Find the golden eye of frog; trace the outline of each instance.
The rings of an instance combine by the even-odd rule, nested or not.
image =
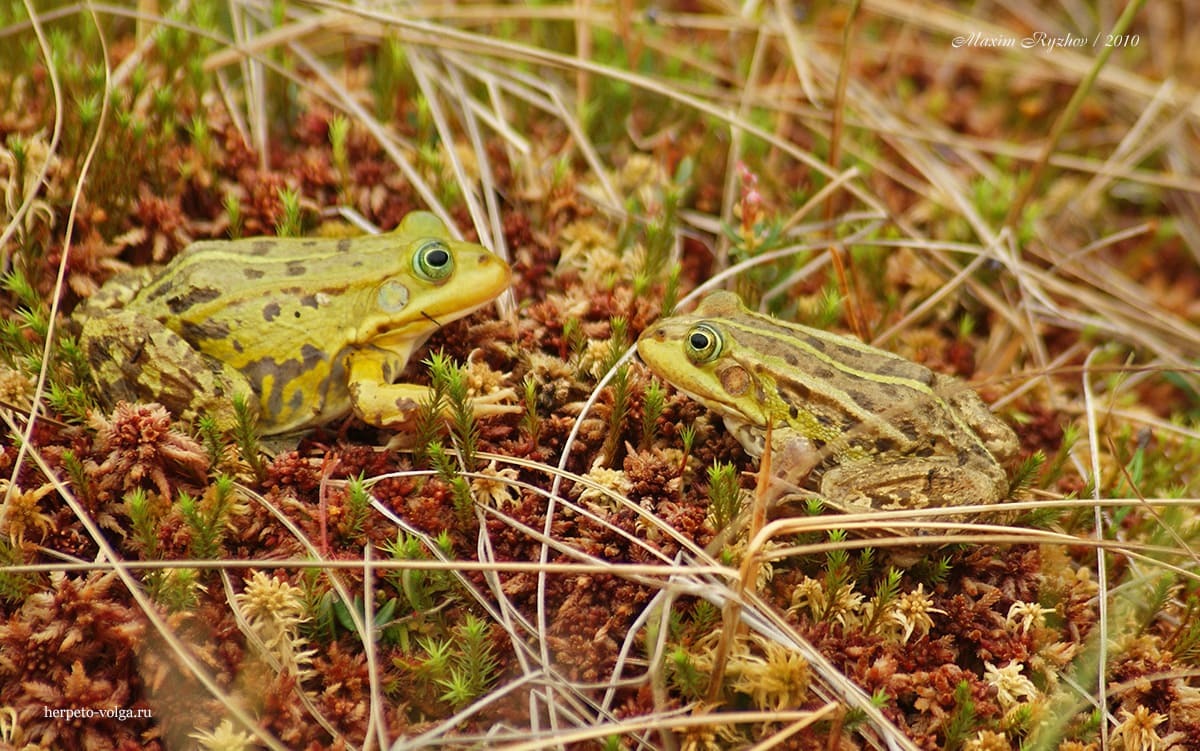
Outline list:
[[[817,459],[822,499],[844,512],[994,504],[1008,495],[1009,483],[1001,462],[1016,453],[1018,442],[1013,430],[990,412],[978,395],[961,381],[859,341],[751,312],[733,292],[715,292],[707,296],[693,313],[666,318],[644,331],[637,344],[639,355],[653,373],[716,412],[751,455],[762,456],[767,425],[771,425],[772,449],[798,448]]]
[[[210,412],[224,425],[232,424],[229,397],[238,393],[253,395],[262,433],[275,434],[321,424],[354,410],[365,422],[385,427],[407,427],[426,393],[425,387],[394,383],[413,353],[437,327],[467,315],[496,298],[508,287],[511,273],[507,263],[477,244],[453,240],[444,224],[428,212],[413,212],[391,233],[347,239],[259,238],[194,243],[158,272],[144,271],[111,279],[75,317],[81,321],[80,342],[106,399],[159,401],[185,420]]]

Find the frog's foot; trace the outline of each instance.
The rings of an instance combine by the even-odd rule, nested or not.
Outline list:
[[[487,417],[508,414],[518,414],[524,411],[523,407],[516,403],[518,396],[513,388],[503,388],[484,395],[471,396],[471,401],[476,417]]]
[[[380,427],[410,433],[415,431],[418,416],[425,405],[431,401],[431,391],[428,387],[412,384],[384,384],[368,382],[352,382],[349,386],[350,397],[356,414],[367,423]],[[507,414],[517,414],[523,411],[521,406],[512,403],[516,398],[516,392],[509,387],[485,395],[470,397],[471,403],[476,417],[485,417]],[[448,420],[450,415],[448,407],[443,416]]]

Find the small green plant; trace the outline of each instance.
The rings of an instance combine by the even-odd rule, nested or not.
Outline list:
[[[391,38],[384,41],[378,54],[370,57],[373,61],[371,88],[373,95],[370,99],[375,103],[376,115],[380,120],[393,121],[398,113],[394,110],[401,99],[394,94],[398,91],[414,91],[415,87],[407,56],[407,46],[397,38]]]
[[[468,614],[463,622],[454,628],[449,638],[443,640],[425,636],[416,641],[425,655],[416,664],[414,672],[418,679],[441,689],[440,699],[456,709],[463,707],[484,694],[496,679],[499,665],[491,641],[491,627],[487,621]]]
[[[346,500],[345,515],[341,525],[347,536],[353,539],[358,539],[363,535],[366,523],[371,513],[371,496],[366,488],[364,475],[361,473],[349,479],[346,488]]]
[[[476,471],[479,431],[468,389],[466,368],[456,366],[440,352],[432,354],[425,362],[430,370],[432,384],[428,401],[423,405],[417,419],[418,438],[426,440],[419,455],[435,469],[439,478],[450,486],[454,508],[461,522],[468,523],[473,516],[473,503],[469,484],[461,473]],[[454,456],[449,452],[438,437],[447,412],[449,413],[451,433],[456,451]]]
[[[331,640],[336,638],[337,632],[336,618],[332,605],[335,595],[326,582],[324,574],[319,568],[303,569],[300,579],[301,588],[302,611],[305,617],[300,630],[309,637]]]
[[[229,193],[224,198],[223,205],[225,212],[228,225],[228,232],[231,239],[241,239],[243,232],[243,215],[238,197],[234,193]]]
[[[949,751],[960,748],[965,741],[974,733],[979,724],[975,706],[971,693],[970,684],[964,680],[956,686],[954,694],[954,711],[946,718],[944,727],[945,741],[944,747]]]
[[[521,429],[527,434],[531,446],[537,446],[540,435],[541,425],[541,418],[538,412],[538,387],[536,381],[528,375],[523,382],[523,403],[524,409],[520,423]]]
[[[80,424],[86,422],[87,416],[95,407],[95,402],[87,388],[81,385],[67,386],[57,382],[50,382],[45,400],[51,411],[75,423]]]
[[[699,670],[689,652],[681,646],[677,646],[667,657],[668,665],[668,679],[672,688],[676,691],[687,701],[693,701],[702,699],[706,692],[708,684],[708,676]]]
[[[299,191],[291,188],[281,188],[278,193],[282,205],[283,213],[275,226],[276,234],[280,237],[299,237],[302,233],[302,219],[301,196]]]
[[[610,464],[617,461],[623,427],[626,422],[631,393],[631,387],[628,365],[618,365],[624,353],[629,348],[627,320],[618,316],[610,319],[611,335],[606,356],[601,365],[604,373],[616,368],[610,383],[612,398],[612,407],[609,417],[608,434],[600,455],[608,457]]]
[[[870,617],[863,627],[863,632],[870,634],[887,622],[890,611],[895,607],[902,575],[896,568],[889,568],[888,572],[878,585],[874,596],[868,607]]]
[[[232,478],[222,475],[208,488],[199,500],[184,492],[180,492],[178,499],[179,508],[192,537],[190,549],[193,556],[200,559],[213,559],[219,557],[222,553],[221,545],[226,531],[238,509],[237,495]]]
[[[813,318],[809,321],[809,325],[819,328],[830,328],[842,319],[845,299],[837,288],[831,284],[823,289]]]
[[[427,637],[418,640],[418,645],[427,655],[419,662],[419,674],[434,682],[450,674],[453,663],[453,644],[451,640],[441,641]]]
[[[131,521],[132,541],[144,558],[153,559],[159,557],[158,523],[160,518],[151,507],[148,497],[143,489],[138,488],[131,491],[126,495],[125,504]]]
[[[211,133],[209,129],[207,119],[199,114],[194,114],[188,127],[188,132],[194,149],[202,164],[210,166],[213,162],[213,143]]]
[[[698,600],[692,610],[691,618],[692,622],[692,627],[696,633],[704,634],[709,632],[718,626],[722,617],[720,609],[715,605],[706,600]]]
[[[166,502],[161,499],[153,500],[140,488],[127,493],[124,500],[125,509],[130,519],[132,548],[140,554],[143,560],[158,560],[162,558],[159,540],[160,524],[164,515]],[[150,569],[145,574],[145,584],[150,597],[173,612],[193,606],[197,597],[198,571],[192,570],[182,575],[173,569]]]
[[[243,457],[257,481],[262,484],[266,477],[266,467],[261,458],[257,425],[257,417],[247,394],[239,394],[232,396],[232,403],[234,410],[234,439]]]
[[[630,401],[630,382],[628,365],[622,365],[617,368],[610,383],[612,396],[612,408],[609,418],[608,434],[601,455],[608,458],[610,465],[616,465],[618,458],[623,426],[626,420]]]
[[[688,460],[691,455],[692,450],[696,437],[696,430],[693,424],[688,424],[678,429],[682,447],[682,456],[679,470],[679,474],[682,478],[687,470]]]
[[[166,607],[169,612],[176,612],[193,610],[199,602],[199,594],[206,588],[199,581],[200,573],[197,569],[189,568],[153,572],[163,574],[154,580],[152,585],[148,579],[150,595],[155,601]]]
[[[846,731],[853,731],[863,724],[867,718],[864,711],[856,707],[851,707],[846,712],[843,726]],[[880,689],[871,695],[870,702],[873,707],[880,709],[885,708],[892,698],[885,690]]]
[[[676,233],[679,209],[688,191],[694,169],[694,160],[689,156],[679,162],[672,180],[663,190],[661,205],[655,213],[652,221],[645,225],[643,242],[645,247],[644,265],[641,272],[648,280],[658,280],[666,268],[677,240]],[[645,207],[634,207],[641,214]]]
[[[387,599],[379,607],[374,610],[370,623],[373,631],[386,635],[400,601],[393,597]],[[357,635],[358,631],[350,612],[350,607],[330,590],[331,604],[332,610],[337,623],[348,632]],[[366,623],[365,601],[361,595],[355,595],[351,604],[361,621]]]
[[[825,600],[830,610],[838,607],[841,602],[841,590],[852,582],[853,576],[851,569],[848,549],[836,547],[827,552],[824,570],[825,575],[823,581],[825,592]],[[830,543],[836,544],[845,541],[847,536],[844,530],[833,529],[828,531],[828,539]],[[819,620],[828,617],[830,611],[814,614]]]
[[[0,358],[13,368],[30,376],[38,375],[42,367],[43,348],[50,326],[49,307],[24,272],[17,268],[0,277],[0,287],[17,301],[15,314],[0,319]],[[75,338],[56,334],[55,346],[51,353],[50,382],[65,388],[86,382],[90,368]],[[83,403],[79,411],[85,412],[89,404]]]
[[[825,507],[823,499],[816,497],[805,498],[804,504],[804,508],[806,516],[819,516],[825,513]]]
[[[348,151],[348,138],[351,124],[349,119],[339,113],[331,118],[328,128],[328,132],[331,148],[333,165],[337,174],[340,193],[345,196],[351,184],[351,175]]]
[[[570,357],[577,362],[581,357],[587,346],[587,336],[583,331],[581,321],[574,316],[566,318],[563,322],[563,330],[562,337],[568,348]]]
[[[448,572],[437,569],[404,568],[389,570],[385,576],[404,596],[414,613],[426,613],[440,607],[453,593],[454,579]],[[429,555],[420,539],[400,532],[394,542],[385,545],[384,549],[392,559],[398,561],[429,560]],[[452,543],[447,532],[443,532],[434,542],[445,556],[452,553]]]
[[[665,388],[654,378],[645,388],[643,398],[642,430],[641,435],[640,448],[646,449],[651,446],[656,435],[658,421],[662,414],[665,404]]]
[[[431,387],[428,401],[423,405],[417,419],[417,439],[427,448],[424,454],[437,466],[439,460],[433,456],[433,446],[440,446],[438,439],[447,412],[450,419],[451,432],[463,471],[472,473],[478,469],[476,455],[480,436],[473,405],[469,394],[467,370],[465,366],[457,366],[442,353],[432,353],[425,362],[431,373]]]
[[[0,600],[16,605],[24,602],[29,595],[41,588],[42,584],[40,576],[34,574],[11,573],[8,568],[25,564],[24,556],[21,546],[10,543],[7,539],[0,537]]]
[[[215,417],[204,413],[197,421],[197,428],[211,467],[217,467],[224,454],[224,440]]]
[[[72,490],[77,498],[86,503],[91,499],[91,487],[85,467],[73,450],[66,449],[62,452],[61,459],[63,467],[66,471]]]
[[[949,556],[941,556],[930,564],[929,569],[925,574],[924,580],[933,585],[937,585],[945,582],[952,568],[952,563]]]
[[[441,442],[434,442],[427,447],[427,456],[439,478],[449,486],[452,496],[452,502],[457,516],[460,522],[469,523],[474,513],[474,503],[469,484],[462,475],[458,466]]]
[[[682,272],[682,268],[680,264],[676,263],[671,266],[667,276],[660,308],[660,317],[665,317],[670,315],[678,304],[680,276]]]
[[[708,468],[708,496],[709,500],[708,517],[714,529],[721,530],[729,526],[738,516],[742,509],[743,500],[736,466],[731,463],[718,462]]]
[[[447,399],[446,390],[446,378],[434,378],[425,398],[422,402],[415,418],[414,431],[414,461],[418,464],[426,464],[431,462],[429,451],[430,447],[439,443],[443,430]],[[423,363],[433,373],[438,372],[447,367],[445,356],[440,351],[431,354]]]
[[[1182,614],[1178,620],[1178,625],[1165,644],[1178,659],[1191,666],[1196,666],[1200,661],[1200,598],[1195,594],[1189,594],[1186,599]]]
[[[1031,488],[1039,473],[1045,464],[1047,459],[1042,451],[1038,450],[1025,459],[1013,474],[1010,484],[1010,497]]]
[[[478,471],[478,462],[476,458],[480,433],[473,404],[469,396],[466,367],[451,368],[446,374],[449,378],[446,390],[448,397],[451,420],[451,432],[456,444],[464,471],[473,472]]]

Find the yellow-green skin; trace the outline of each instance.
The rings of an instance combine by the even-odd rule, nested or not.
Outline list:
[[[772,429],[772,449],[801,449],[821,471],[821,496],[843,511],[992,504],[1006,496],[1010,484],[1000,461],[1016,453],[1018,441],[1012,430],[991,412],[972,389],[956,379],[851,338],[783,321],[750,311],[735,294],[722,291],[708,294],[693,313],[669,317],[649,327],[636,344],[641,358],[656,375],[723,416],[727,427],[753,456],[763,454],[768,422]]]
[[[510,266],[478,244],[455,241],[445,226],[430,212],[413,212],[391,233],[347,239],[258,238],[195,243],[158,271],[114,277],[81,311],[81,342],[101,391],[110,400],[159,401],[185,420],[209,413],[230,424],[229,397],[238,393],[253,395],[262,433],[275,434],[318,425],[353,411],[370,424],[401,428],[411,421],[426,389],[411,384],[393,384],[415,351],[437,327],[462,317],[493,300],[509,286]]]

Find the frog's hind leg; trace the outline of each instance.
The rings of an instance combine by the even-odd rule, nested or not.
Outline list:
[[[257,414],[258,403],[248,382],[240,373],[225,367],[196,350],[183,338],[157,321],[132,311],[118,311],[85,320],[81,328],[80,342],[98,388],[101,401],[110,406],[121,400],[132,402],[158,402],[184,421],[192,421],[205,414],[213,415],[221,429],[226,430],[235,424],[231,398],[236,393],[249,395],[248,403]]]

